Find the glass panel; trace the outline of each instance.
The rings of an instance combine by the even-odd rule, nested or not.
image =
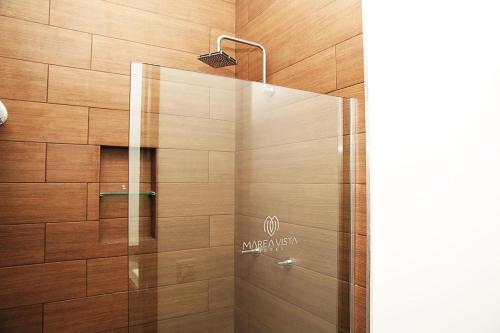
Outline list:
[[[135,63],[132,67],[129,155],[129,318],[132,332],[349,332],[351,307],[351,247],[350,170],[349,137],[343,135],[342,98],[230,78]]]

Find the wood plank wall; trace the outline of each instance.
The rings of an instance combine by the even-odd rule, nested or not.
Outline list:
[[[359,333],[366,332],[366,243],[367,236],[366,219],[366,193],[365,148],[363,55],[361,8],[361,0],[315,0],[311,1],[293,0],[288,1],[274,0],[236,0],[236,36],[261,43],[268,49],[268,82],[289,87],[344,97],[353,97],[358,99],[358,111],[355,123],[355,133],[350,133],[347,120],[344,124],[344,158],[348,158],[349,148],[349,135],[356,135],[355,198],[355,223],[353,236],[355,241],[354,280],[355,311],[354,332]],[[261,68],[260,52],[238,46],[236,54],[239,63],[236,70],[236,76],[243,79],[260,80],[262,75]],[[245,316],[236,314],[237,323],[248,321]],[[254,323],[250,331],[257,332],[263,328]],[[348,179],[343,179],[346,185]],[[236,304],[238,309],[242,304]],[[344,110],[348,106],[346,101]],[[346,120],[348,114],[344,112]]]
[[[235,2],[230,0],[108,0],[1,0],[0,5],[0,97],[9,110],[10,118],[6,125],[0,128],[0,263],[0,332],[93,332],[126,329],[129,322],[128,300],[148,298],[148,293],[128,293],[127,227],[126,210],[120,202],[99,207],[98,190],[111,189],[126,181],[123,172],[128,164],[120,150],[102,150],[103,146],[128,146],[129,73],[130,61],[134,60],[189,70],[233,76],[235,72],[227,69],[213,70],[195,59],[198,54],[207,52],[215,37],[222,32],[235,34]],[[232,272],[213,279],[196,279],[178,287],[166,285],[156,295],[164,301],[187,291],[192,295],[181,302],[180,307],[189,303],[196,312],[204,309],[206,303],[192,302],[194,295],[203,295],[219,301],[211,305],[214,311],[162,322],[161,328],[174,331],[191,324],[209,329],[215,323],[226,323],[223,331],[232,329],[232,309],[225,296]],[[223,216],[188,218],[192,227],[203,226],[208,239],[189,239],[198,257],[211,256],[212,262],[223,255],[222,250],[207,248],[207,240],[221,246],[227,244],[228,219]],[[207,153],[205,157],[217,165],[224,165],[227,155]],[[165,217],[165,225],[176,230],[186,228],[182,221]],[[170,302],[169,317],[181,312]],[[168,256],[187,257],[185,252],[173,251]],[[140,263],[147,265],[154,254],[149,254]],[[223,180],[227,175],[223,171],[212,176]],[[167,250],[178,249],[175,242],[170,242]],[[192,185],[188,190],[196,192],[198,185]]]

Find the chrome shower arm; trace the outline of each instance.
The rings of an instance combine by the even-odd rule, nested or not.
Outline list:
[[[261,44],[250,41],[243,39],[230,36],[226,35],[222,35],[218,37],[217,42],[217,51],[221,53],[221,42],[225,39],[252,46],[255,47],[260,48],[262,52],[262,82],[266,84],[266,50]]]

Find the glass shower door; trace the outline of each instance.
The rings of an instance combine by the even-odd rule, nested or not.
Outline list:
[[[349,332],[351,299],[350,284],[350,161],[346,156],[341,98],[230,78],[135,63],[132,67],[129,156],[129,321],[130,332],[275,332]]]

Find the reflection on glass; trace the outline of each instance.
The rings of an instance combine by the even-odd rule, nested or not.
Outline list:
[[[163,332],[196,330],[206,332],[345,332],[349,330],[350,300],[350,213],[349,158],[345,158],[342,109],[342,98],[230,78],[133,63],[130,120],[129,193],[155,192],[156,196],[129,195],[129,274],[130,280],[129,313],[132,331]]]

